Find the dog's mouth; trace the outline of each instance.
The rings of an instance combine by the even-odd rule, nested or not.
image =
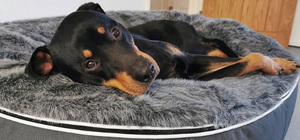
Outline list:
[[[108,86],[114,87],[131,95],[139,95],[143,94],[148,90],[150,85],[153,83],[154,79],[150,82],[149,83],[145,83],[139,82],[133,79],[129,74],[125,72],[121,72],[117,74],[116,73],[116,78],[111,80],[107,81],[104,82],[103,85]]]

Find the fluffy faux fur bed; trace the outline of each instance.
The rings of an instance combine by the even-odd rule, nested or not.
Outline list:
[[[49,43],[58,25],[64,17],[57,17],[34,20],[5,23],[0,24],[0,106],[18,112],[38,117],[104,124],[139,126],[156,126],[168,127],[191,126],[199,126],[207,124],[214,124],[216,128],[230,126],[248,120],[261,114],[272,107],[279,101],[282,94],[289,90],[297,78],[298,74],[275,76],[265,75],[258,71],[239,77],[231,77],[206,81],[197,81],[180,79],[156,80],[147,93],[139,96],[132,96],[110,87],[87,85],[73,82],[67,78],[61,75],[56,75],[45,81],[34,80],[23,73],[24,68],[28,61],[32,52],[39,46]],[[274,40],[255,32],[249,28],[233,20],[227,19],[214,19],[206,18],[200,15],[188,15],[175,11],[141,12],[134,12],[126,11],[124,12],[107,12],[108,15],[122,24],[127,27],[141,24],[152,20],[165,19],[181,21],[187,22],[194,26],[199,34],[208,38],[217,38],[223,40],[235,51],[240,55],[244,56],[251,52],[259,52],[272,57],[282,57],[300,61],[282,47]]]

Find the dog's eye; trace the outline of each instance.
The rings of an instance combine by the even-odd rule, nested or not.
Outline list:
[[[88,69],[92,69],[95,68],[97,63],[92,61],[88,61],[86,64],[86,68]]]
[[[120,34],[120,32],[118,28],[114,28],[112,31],[112,35],[113,34],[115,38],[118,38]]]

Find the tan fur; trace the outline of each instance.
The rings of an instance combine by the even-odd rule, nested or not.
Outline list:
[[[92,52],[89,50],[83,50],[83,54],[85,58],[86,57],[87,58],[92,57]]]
[[[220,57],[224,58],[228,58],[228,56],[224,53],[218,49],[217,49],[215,50],[214,50],[210,52],[207,53],[208,56]]]
[[[278,72],[281,72],[281,66],[270,58],[261,54],[257,53],[252,53],[241,59],[239,62],[240,63],[246,62],[247,64],[247,65],[244,70],[237,75],[238,76],[240,76],[252,71],[258,70],[260,69],[266,73],[272,75],[278,75]]]
[[[184,53],[177,48],[172,46],[173,45],[168,44],[167,43],[166,48],[170,51],[175,55],[184,55]]]
[[[104,27],[98,27],[97,31],[101,34],[104,34],[105,32],[105,31]]]
[[[149,86],[152,83],[148,84],[142,83],[135,80],[125,72],[121,72],[117,74],[116,73],[116,78],[108,81],[103,82],[103,85],[108,86],[114,87],[119,89],[131,95],[139,95],[143,94],[147,91]]]
[[[285,59],[281,58],[272,58],[272,59],[259,53],[252,53],[244,57],[239,57],[242,59],[236,62],[221,62],[211,63],[209,67],[208,66],[209,71],[205,72],[203,75],[209,74],[235,64],[240,63],[247,63],[246,67],[236,76],[241,76],[247,73],[257,70],[261,70],[268,74],[273,75],[278,75],[280,72],[288,74],[294,73],[299,71],[299,68],[298,68],[296,63],[292,61],[289,61]],[[284,67],[284,71],[280,71],[283,69]]]
[[[273,60],[283,67],[284,69],[283,73],[290,74],[294,73],[299,71],[299,68],[298,68],[296,63],[292,61],[289,61],[285,59],[281,58],[272,58],[272,60]],[[292,69],[296,71],[294,71],[290,70]]]
[[[211,63],[209,67],[208,66],[209,72],[210,73],[211,73],[219,70],[224,68],[235,64],[239,62],[214,62],[216,63]]]
[[[37,56],[37,60],[36,61],[40,62],[38,63],[42,62],[43,63],[39,66],[38,70],[39,69],[41,70],[41,74],[45,75],[49,73],[52,69],[53,68],[52,64],[52,60],[50,55],[46,53],[40,52],[39,52],[35,55]]]

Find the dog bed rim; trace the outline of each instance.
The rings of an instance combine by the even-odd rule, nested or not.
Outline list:
[[[157,139],[176,138],[199,137],[212,135],[228,131],[247,125],[260,119],[267,115],[276,109],[285,101],[291,96],[298,83],[299,75],[293,83],[294,83],[291,89],[281,96],[281,100],[275,105],[267,111],[260,115],[254,118],[244,122],[224,128],[214,129],[214,125],[212,124],[196,127],[162,127],[140,126],[127,126],[109,125],[97,124],[81,122],[60,120],[56,120],[45,118],[39,117],[35,117],[28,115],[20,113],[1,107],[0,108],[0,117],[11,121],[35,127],[51,130],[70,133],[79,134],[83,135],[108,137],[123,138],[133,138],[146,139],[150,137]],[[107,130],[103,132],[95,131],[96,129]],[[163,131],[163,133],[156,134],[160,131]],[[69,127],[59,127],[65,125]],[[79,129],[83,127],[87,130]],[[125,133],[120,131],[129,131]]]

